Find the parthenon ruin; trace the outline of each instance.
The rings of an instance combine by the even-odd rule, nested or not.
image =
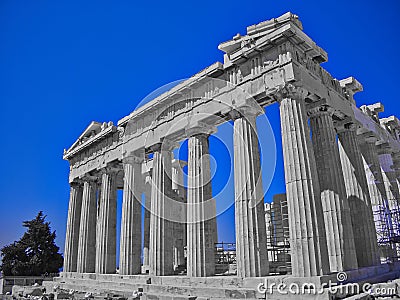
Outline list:
[[[147,298],[158,293],[153,286],[193,287],[184,295],[221,298],[217,288],[207,294],[203,287],[233,287],[227,281],[234,282],[237,293],[250,293],[246,298],[260,297],[249,284],[268,277],[271,281],[296,278],[326,278],[344,270],[352,279],[390,275],[399,252],[400,123],[395,116],[383,118],[378,115],[384,111],[382,103],[358,107],[353,96],[364,89],[355,78],[335,79],[320,64],[327,61],[327,53],[303,32],[302,24],[296,15],[287,13],[280,17],[247,27],[247,34],[222,43],[218,47],[224,54],[224,63],[217,62],[148,102],[114,124],[92,122],[62,157],[70,163],[69,182],[71,186],[63,272],[56,282],[66,287],[79,286],[100,289],[120,290],[142,288]],[[256,117],[265,114],[264,107],[279,102],[286,192],[279,201],[285,201],[288,226],[287,231],[291,274],[281,275],[271,272],[268,245],[271,232],[266,226]],[[216,202],[212,197],[208,138],[225,122],[233,122],[236,250],[236,275],[217,277],[215,254],[217,241]],[[117,190],[123,190],[120,246],[117,245]],[[173,156],[172,150],[188,139],[188,162]],[[187,164],[187,181],[181,168]],[[142,206],[146,209],[142,221]]]

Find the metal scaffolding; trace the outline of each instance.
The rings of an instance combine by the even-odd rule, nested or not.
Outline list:
[[[386,200],[384,204],[378,205],[373,208],[374,220],[377,236],[378,243],[382,262],[390,262],[398,260],[400,257],[400,209],[399,205],[391,205],[391,209],[389,205]]]
[[[270,273],[283,274],[291,273],[291,259],[290,254],[289,231],[289,225],[288,210],[286,198],[286,194],[278,194],[273,197],[273,202],[265,204],[266,223],[267,231],[267,245],[268,257],[270,265]]]

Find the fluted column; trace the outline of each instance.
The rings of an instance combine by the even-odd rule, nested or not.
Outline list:
[[[277,97],[280,102],[280,108],[282,139],[287,199],[288,205],[290,236],[292,271],[292,275],[303,277],[321,275],[329,272],[329,265],[322,208],[320,197],[320,191],[314,154],[310,138],[310,133],[307,123],[307,119],[304,106],[304,102],[305,91],[295,87],[289,86]]]
[[[64,272],[77,272],[77,260],[79,239],[79,235],[81,214],[82,198],[83,188],[81,183],[73,182],[70,185],[70,196],[68,212],[68,216],[66,234],[65,244],[64,259],[64,266],[63,268]]]
[[[364,160],[366,172],[366,176],[371,199],[371,204],[374,212],[376,212],[388,209],[388,205],[386,197],[386,193],[383,181],[380,164],[376,147],[376,139],[373,137],[365,137],[367,138],[360,137],[360,147]],[[376,219],[375,225],[378,231],[380,227]]]
[[[186,191],[184,185],[183,171],[182,168],[188,164],[184,161],[176,159],[173,159],[172,164],[172,188],[180,197],[185,198],[186,196]]]
[[[381,167],[382,174],[384,186],[386,191],[386,197],[388,201],[388,206],[390,210],[397,210],[399,207],[398,203],[399,197],[399,190],[397,184],[397,179],[395,171],[393,167],[392,151],[386,146],[382,145],[379,150],[378,156]]]
[[[96,249],[96,234],[97,206],[96,202],[97,178],[92,177],[84,180],[83,193],[81,214],[79,236],[78,254],[77,271],[79,273],[95,273]]]
[[[260,112],[256,112],[249,107],[237,112],[233,112],[231,116],[234,118],[234,170],[235,192],[235,213],[236,247],[237,273],[238,277],[258,277],[267,275],[269,271],[268,259],[266,247],[266,229],[264,207],[264,196],[262,184],[262,177],[260,161],[260,156],[258,148],[258,136],[256,130],[256,115]]]
[[[150,230],[150,223],[151,201],[151,192],[152,188],[151,177],[151,171],[149,171],[145,179],[145,203],[144,224],[144,235],[143,256],[143,265],[147,270],[149,266],[149,252]]]
[[[117,192],[116,185],[116,178],[117,170],[112,168],[107,167],[103,172],[101,178],[101,187],[99,201],[97,228],[96,251],[96,273],[103,274],[112,274],[116,272],[116,209],[117,205],[116,192]]]
[[[175,194],[176,205],[176,209],[174,209],[174,220],[173,224],[174,246],[174,270],[180,271],[185,264],[184,253],[184,242],[187,228],[186,225],[186,216],[187,212],[186,205],[186,191],[184,187],[184,183],[183,172],[182,167],[186,165],[186,162],[177,159],[173,159],[172,164],[172,188]]]
[[[349,202],[355,243],[357,258],[359,267],[364,267],[380,264],[379,253],[370,197],[362,158],[356,135],[356,126],[352,124],[347,124],[338,132],[339,142],[339,150],[343,172],[348,202]]]
[[[142,164],[144,157],[132,156],[124,157],[123,161],[124,173],[124,185],[122,211],[121,226],[120,249],[120,253],[119,274],[126,275],[141,274],[141,230],[142,208],[141,204],[142,174]]]
[[[215,218],[215,212],[212,211],[212,197],[210,167],[208,134],[201,133],[192,135],[189,139],[188,146],[189,153],[188,158],[188,174],[187,227],[187,275],[190,277],[201,277],[210,276],[215,274],[215,269],[214,236],[212,220],[211,218]]]
[[[393,230],[389,207],[384,183],[376,145],[376,138],[368,133],[359,137],[360,147],[364,160],[368,185],[374,217],[374,221],[381,255],[384,259],[394,255],[394,250],[389,244],[385,245],[383,244],[387,241],[388,237],[392,235]]]
[[[365,161],[365,166],[367,169],[367,180],[370,189],[371,203],[374,206],[383,205],[387,202],[386,197],[386,193],[384,188],[383,179],[381,171],[380,164],[376,147],[376,138],[372,137],[364,137],[360,136],[360,147],[363,157]]]
[[[173,274],[173,227],[171,219],[171,201],[173,201],[171,197],[172,188],[171,177],[172,166],[171,165],[172,155],[171,151],[172,147],[165,142],[164,144],[158,144],[152,147],[153,153],[152,191],[151,196],[150,236],[149,263],[150,274],[155,275],[169,275]]]
[[[326,234],[330,268],[330,272],[338,272],[357,268],[357,260],[355,248],[353,231],[351,221],[350,210],[346,195],[345,185],[343,175],[338,146],[336,142],[336,134],[333,123],[332,117],[333,111],[328,107],[322,106],[309,110],[311,132],[319,181]]]

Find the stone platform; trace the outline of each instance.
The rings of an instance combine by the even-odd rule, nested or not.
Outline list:
[[[296,278],[289,275],[272,276],[257,278],[246,278],[242,279],[234,276],[218,276],[199,278],[191,278],[184,276],[157,276],[141,275],[93,274],[61,273],[60,277],[55,278],[53,282],[44,282],[47,292],[50,293],[56,290],[73,290],[81,292],[90,292],[96,295],[116,294],[131,298],[134,291],[143,291],[142,299],[299,299],[329,299],[342,298],[350,295],[334,295],[322,287],[330,282],[334,285],[338,283],[336,273],[322,276]],[[346,272],[347,280],[343,283],[357,283],[361,285],[366,282],[371,283],[383,282],[393,279],[400,278],[400,264],[389,264],[373,267],[363,268]],[[318,290],[322,289],[318,295],[310,293],[299,296],[291,293],[284,294],[277,292],[278,284],[284,284],[288,287],[293,284],[301,287],[305,285],[312,285]],[[259,285],[269,288],[266,293],[260,293]]]

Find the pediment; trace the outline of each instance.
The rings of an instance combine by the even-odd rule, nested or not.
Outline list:
[[[241,36],[239,33],[231,40],[221,43],[218,47],[218,49],[228,54],[232,53],[242,48],[246,45],[254,42],[255,40],[272,33],[277,29],[290,22],[295,25],[301,30],[303,29],[302,25],[300,21],[297,16],[289,12],[277,18],[261,22],[247,27],[247,33],[245,36]]]
[[[62,156],[66,159],[83,148],[87,145],[92,141],[96,139],[101,135],[102,136],[107,133],[115,131],[116,129],[112,122],[105,123],[107,122],[99,123],[101,122],[92,121],[89,125],[72,145],[68,150],[64,150],[64,155]]]

